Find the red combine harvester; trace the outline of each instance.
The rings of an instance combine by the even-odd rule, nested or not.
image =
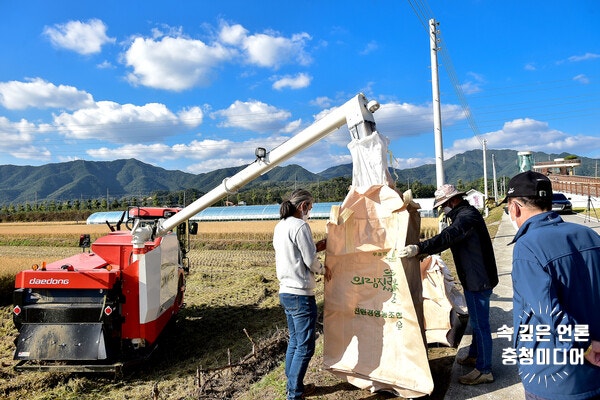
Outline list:
[[[20,272],[16,277],[13,316],[19,335],[16,341],[15,359],[20,360],[14,369],[58,369],[76,371],[109,371],[118,370],[128,363],[139,361],[149,356],[159,335],[182,306],[185,287],[185,273],[188,269],[189,234],[196,234],[197,224],[186,221],[179,224],[176,231],[143,243],[134,249],[131,232],[118,230],[125,216],[127,228],[152,227],[159,220],[176,214],[181,208],[136,207],[124,212],[116,230],[90,244],[89,235],[82,235],[79,242],[84,252],[49,264],[36,265],[30,270]],[[91,246],[91,252],[84,251]]]
[[[376,101],[368,102],[364,95],[359,94],[284,143],[268,152],[263,148],[257,148],[255,161],[185,208],[132,207],[124,213],[115,228],[109,224],[111,232],[92,243],[86,234],[80,240],[81,253],[62,260],[37,266],[17,274],[15,284],[13,318],[19,332],[14,355],[17,370],[48,370],[55,369],[73,372],[103,372],[118,371],[127,365],[147,358],[155,347],[160,335],[177,314],[183,305],[185,286],[185,274],[189,269],[189,235],[197,232],[197,224],[189,222],[190,218],[296,154],[315,143],[342,126],[347,125],[353,139],[363,139],[376,131],[372,113],[380,107]],[[120,229],[124,220],[127,230]]]

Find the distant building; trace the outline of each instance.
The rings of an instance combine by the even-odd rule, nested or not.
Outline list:
[[[484,209],[485,205],[485,195],[482,193],[474,189],[470,189],[472,190],[467,191],[465,197],[468,202],[474,207],[480,210]]]
[[[581,166],[581,159],[569,159],[559,158],[551,161],[540,162],[536,162],[533,166],[533,170],[548,176],[553,174],[558,175],[565,175],[570,176],[575,175],[575,167]]]
[[[414,202],[420,205],[421,208],[418,211],[421,217],[424,218],[434,218],[438,216],[436,210],[433,210],[434,198],[417,198],[419,199],[414,199]]]

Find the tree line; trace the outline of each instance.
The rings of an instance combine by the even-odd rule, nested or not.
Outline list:
[[[146,196],[101,197],[84,200],[79,198],[68,200],[49,199],[33,202],[1,204],[0,209],[0,222],[73,221],[85,221],[92,213],[104,211],[122,211],[133,206],[187,206],[206,193],[195,189],[187,189],[173,192],[167,191],[156,191]],[[255,184],[234,194],[226,196],[215,206],[236,205],[280,204],[296,188],[308,189],[313,195],[316,202],[341,202],[345,197],[351,184],[351,177],[336,177],[326,181],[314,182],[267,182]],[[414,198],[433,198],[436,187],[432,185],[422,184],[419,180],[408,183],[396,182],[396,189],[401,193],[411,188]],[[466,183],[459,181],[456,185],[458,189],[466,191],[472,188],[483,192],[483,178],[477,181]]]

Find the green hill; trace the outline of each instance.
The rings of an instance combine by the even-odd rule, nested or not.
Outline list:
[[[101,198],[109,195],[116,198],[134,196],[147,195],[157,191],[178,191],[192,188],[205,193],[220,185],[224,179],[240,171],[244,166],[220,169],[202,174],[191,174],[176,170],[168,170],[132,159],[124,159],[113,161],[87,161],[81,160],[37,166],[24,166],[4,165],[0,166],[0,204],[33,202],[43,200],[63,200]],[[352,164],[346,164],[330,168],[317,174],[310,172],[298,165],[280,166],[261,176],[242,189],[263,188],[270,183],[295,182],[311,182],[324,181],[336,177],[352,177]],[[470,182],[481,178],[483,174],[483,158],[481,150],[472,150],[449,158],[443,163],[447,183]],[[516,150],[488,150],[488,179],[492,180],[492,154],[494,158],[497,178],[514,176],[518,171]],[[434,185],[436,181],[435,165],[431,164],[409,169],[392,171],[392,176],[400,182],[414,182],[418,180],[423,184]],[[596,168],[596,159],[581,157],[582,164],[575,174],[587,176],[594,176]],[[538,153],[533,154],[534,160],[544,161],[567,156],[569,153],[555,154]]]

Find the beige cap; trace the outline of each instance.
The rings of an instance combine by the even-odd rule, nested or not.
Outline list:
[[[465,195],[465,192],[458,191],[453,185],[449,184],[444,184],[434,192],[435,197],[435,201],[433,207],[434,209],[443,204],[452,198],[461,195]]]

